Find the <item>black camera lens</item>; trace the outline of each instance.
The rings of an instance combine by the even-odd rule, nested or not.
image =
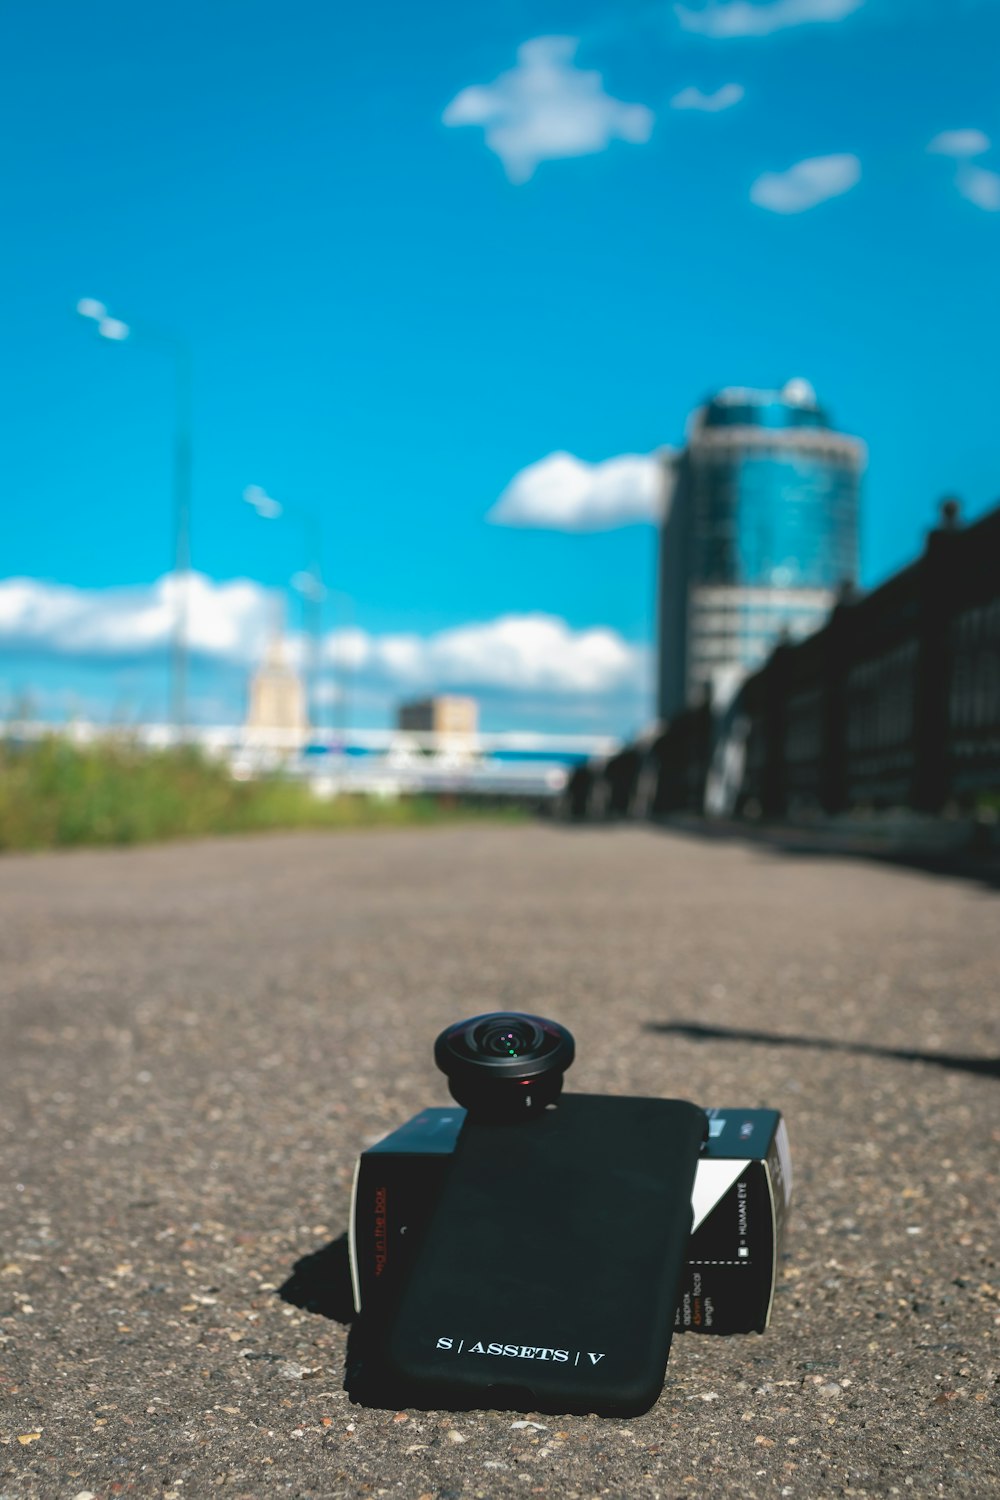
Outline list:
[[[575,1047],[572,1035],[557,1023],[528,1015],[504,1012],[475,1017],[452,1026],[443,1031],[435,1043],[435,1063],[448,1076],[450,1091],[456,1100],[479,1118],[511,1121],[542,1110],[559,1096],[565,1071],[573,1061]]]

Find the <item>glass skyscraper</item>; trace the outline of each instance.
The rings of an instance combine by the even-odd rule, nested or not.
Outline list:
[[[866,453],[860,440],[835,432],[808,382],[793,379],[780,391],[725,389],[692,414],[686,447],[669,459],[671,493],[660,537],[658,714],[664,721],[711,692],[716,694],[761,664],[780,638],[805,636],[823,623],[841,587],[857,578],[859,489]]]

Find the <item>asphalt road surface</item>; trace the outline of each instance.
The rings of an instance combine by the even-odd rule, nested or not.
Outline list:
[[[990,886],[832,856],[788,854],[645,829],[502,826],[244,839],[140,850],[6,857],[0,861],[3,1008],[0,1497],[402,1496],[433,1500],[502,1496],[986,1496],[1000,1494],[998,1200],[1000,903]],[[343,1389],[348,1328],[342,1245],[356,1151],[425,1105],[448,1102],[429,1050],[437,1030],[454,1019],[501,1006],[549,1014],[574,1030],[579,1057],[567,1081],[576,1091],[689,1096],[706,1105],[774,1105],[786,1114],[798,1180],[772,1323],[764,1336],[675,1338],[662,1397],[649,1415],[630,1421],[503,1412],[380,1411],[353,1404]]]

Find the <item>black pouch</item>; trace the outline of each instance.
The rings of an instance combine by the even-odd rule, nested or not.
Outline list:
[[[702,1110],[686,1101],[564,1094],[557,1107],[518,1123],[492,1124],[466,1119],[434,1210],[385,1332],[384,1368],[394,1386],[422,1405],[454,1408],[495,1407],[635,1416],[651,1407],[662,1387],[692,1220],[691,1190],[708,1121]]]

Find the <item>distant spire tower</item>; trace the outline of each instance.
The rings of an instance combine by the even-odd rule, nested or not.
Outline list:
[[[272,736],[299,738],[304,741],[308,735],[309,725],[305,687],[301,676],[289,662],[286,648],[284,622],[285,613],[283,601],[279,598],[275,603],[273,632],[260,666],[251,678],[248,709],[245,727],[249,735],[267,739]]]

